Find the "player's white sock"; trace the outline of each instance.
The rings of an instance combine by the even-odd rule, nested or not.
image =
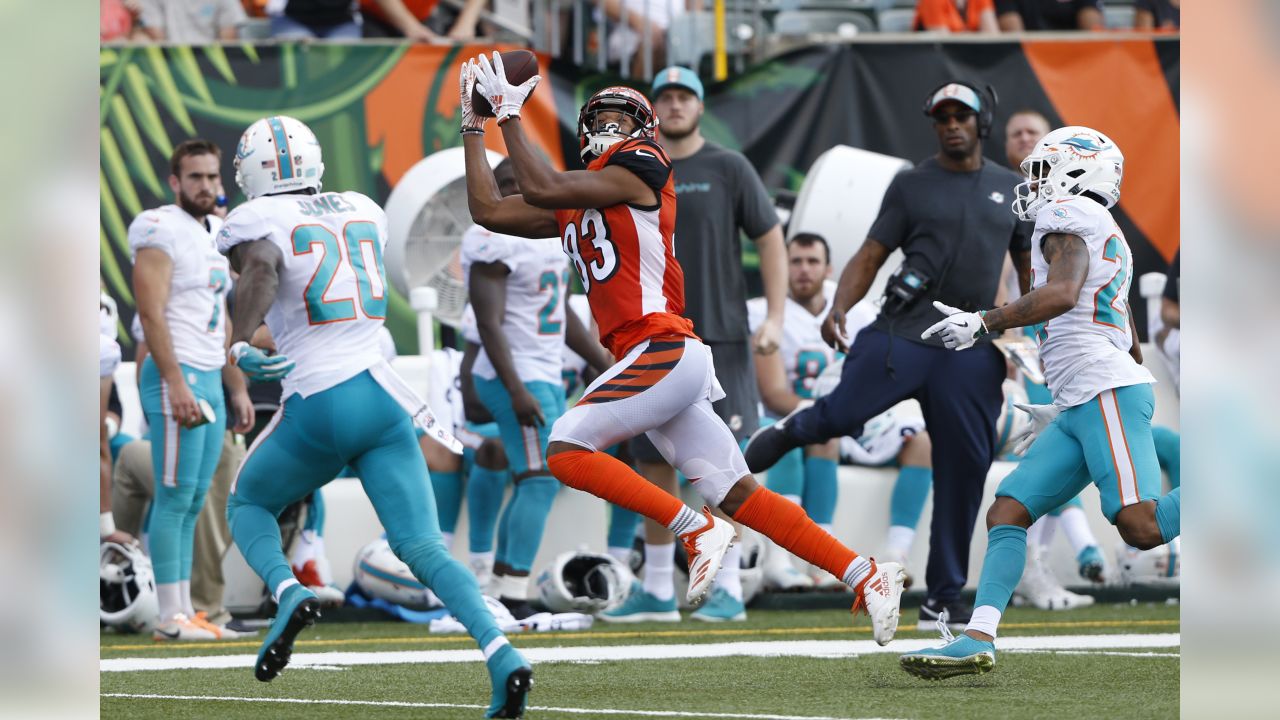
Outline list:
[[[161,622],[167,622],[174,616],[184,612],[181,599],[180,582],[156,584],[156,586]]]
[[[528,600],[528,576],[495,575],[492,587],[498,597],[513,600]]]
[[[182,612],[192,619],[195,615],[195,611],[191,599],[191,587],[190,580],[180,580],[178,584],[179,588],[179,595],[182,606]]]
[[[317,542],[320,538],[315,531],[307,529],[301,532],[291,551],[290,563],[292,567],[300,569],[304,567],[307,561],[315,558],[317,551]]]
[[[1063,529],[1076,555],[1083,549],[1092,545],[1098,545],[1097,539],[1089,526],[1086,514],[1081,508],[1070,507],[1063,510],[1060,516]]]
[[[625,565],[629,565],[631,551],[631,547],[609,546],[607,549],[607,554],[621,562]]]
[[[997,630],[1002,613],[993,606],[985,605],[974,609],[970,622],[966,625],[966,630],[971,630],[987,634],[994,638],[997,634]]]
[[[905,557],[909,554],[916,532],[913,527],[894,525],[889,527],[886,543],[886,550],[888,557],[893,558]]]
[[[1047,515],[1042,518],[1043,526],[1041,530],[1039,541],[1040,546],[1047,549],[1052,543],[1060,524],[1060,516]]]
[[[706,526],[709,522],[703,514],[694,510],[687,506],[683,506],[677,515],[667,526],[674,534],[679,535],[698,530]]]
[[[645,562],[643,582],[643,589],[658,600],[666,601],[674,597],[674,559],[675,543],[652,544],[645,542]]]
[[[855,587],[871,574],[871,566],[870,562],[866,557],[858,556],[855,560],[851,562],[842,575],[842,580],[851,587]]]
[[[715,578],[714,584],[723,589],[731,596],[737,600],[742,601],[743,593],[740,577],[740,566],[741,550],[740,545],[735,544],[725,553],[721,567]]]

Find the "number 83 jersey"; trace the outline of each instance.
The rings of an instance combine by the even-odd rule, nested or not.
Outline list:
[[[1032,290],[1047,283],[1049,267],[1041,248],[1042,238],[1049,233],[1071,234],[1084,239],[1088,254],[1088,272],[1075,307],[1035,329],[1046,379],[1055,403],[1062,407],[1072,407],[1088,401],[1105,390],[1136,384],[1155,382],[1153,376],[1128,354],[1133,341],[1128,299],[1133,274],[1132,255],[1121,231],[1106,208],[1091,199],[1073,196],[1045,205],[1038,213],[1032,240]]]
[[[218,249],[227,254],[237,244],[266,238],[280,249],[283,261],[276,298],[265,319],[279,352],[296,362],[296,367],[282,382],[285,399],[296,392],[306,397],[339,384],[382,361],[378,333],[387,315],[388,293],[382,257],[387,235],[386,213],[375,202],[358,192],[308,194],[291,194],[260,197],[240,205],[227,218],[217,237]]]
[[[555,211],[561,229],[564,252],[569,255],[583,285],[604,346],[618,359],[643,340],[664,335],[694,336],[692,323],[684,317],[684,275],[674,253],[676,202],[670,159],[654,141],[646,139],[630,139],[618,142],[588,164],[587,171],[599,171],[610,165],[622,166],[647,184],[659,198],[654,207],[622,203],[604,208]],[[699,282],[717,282],[716,278],[701,278]]]

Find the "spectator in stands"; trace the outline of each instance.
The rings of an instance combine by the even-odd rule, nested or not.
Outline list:
[[[1042,30],[1061,31],[1077,30],[1098,31],[1104,29],[1103,0],[995,0],[997,20],[1000,30],[1004,32],[1038,31]]]
[[[468,41],[476,38],[478,20],[485,0],[465,0],[463,8],[446,31],[444,27],[438,27],[438,31],[428,27],[428,20],[438,23],[443,22],[439,16],[433,17],[439,0],[359,0],[363,16],[365,37],[404,37],[414,42],[437,43],[446,43],[450,41]]]
[[[976,32],[993,33],[999,32],[993,0],[919,0],[913,22],[913,30],[948,33]]]
[[[267,11],[270,18],[271,36],[277,39],[309,39],[358,40],[362,38],[361,19],[356,0],[288,0],[268,4]]]
[[[767,470],[792,449],[848,435],[858,436],[867,421],[906,398],[919,398],[932,441],[934,504],[926,579],[929,595],[920,610],[918,628],[929,630],[945,611],[951,629],[963,628],[973,611],[959,596],[967,580],[970,544],[989,469],[995,453],[996,422],[1003,400],[1002,382],[1006,374],[1004,358],[989,340],[963,352],[948,351],[934,338],[923,340],[920,334],[942,316],[935,302],[971,311],[994,303],[1005,254],[1011,255],[1026,291],[1030,268],[1030,229],[1008,210],[1021,177],[983,157],[983,139],[990,129],[993,100],[966,83],[948,82],[927,95],[925,106],[939,146],[935,155],[892,178],[867,237],[843,271],[822,331],[824,341],[842,351],[849,345],[846,315],[866,294],[878,272],[895,248],[903,250],[905,260],[888,284],[878,318],[860,332],[843,365],[839,386],[816,403],[753,435],[744,454],[752,473]]]
[[[142,8],[138,0],[100,0],[100,40],[103,42],[145,39],[146,36],[142,33],[138,20]]]
[[[245,22],[247,17],[240,0],[136,0],[141,8],[140,22],[145,35],[154,40],[195,44],[235,40],[238,36],[238,27]]]
[[[1176,31],[1180,30],[1180,0],[1137,0],[1135,4],[1134,29],[1139,30]]]
[[[648,34],[652,57],[650,68],[666,65],[666,32],[674,18],[685,13],[687,0],[602,0],[601,6],[609,21],[617,25],[609,37],[608,53],[611,59],[631,58],[630,75],[640,77],[644,75],[644,36]],[[627,18],[622,22],[624,11]]]

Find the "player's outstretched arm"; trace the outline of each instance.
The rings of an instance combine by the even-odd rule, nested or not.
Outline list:
[[[466,176],[469,210],[474,221],[489,231],[528,238],[540,238],[555,237],[559,235],[559,227],[553,211],[532,206],[518,194],[504,197],[501,193],[486,156],[482,133],[464,133],[463,142],[466,166]]]
[[[1088,272],[1088,251],[1084,240],[1076,235],[1061,233],[1049,233],[1042,238],[1042,247],[1044,256],[1049,265],[1048,279],[1044,285],[1024,295],[1014,302],[988,312],[982,317],[988,332],[999,332],[1009,328],[1029,326],[1048,321],[1071,310],[1076,304]]]
[[[937,335],[948,349],[966,350],[984,335],[1011,328],[1028,326],[1046,322],[1069,311],[1075,306],[1088,273],[1088,251],[1084,240],[1076,235],[1061,233],[1045,234],[1042,240],[1043,254],[1049,265],[1048,277],[1044,285],[1024,295],[1014,302],[986,312],[966,312],[935,300],[933,306],[947,316],[924,331],[920,337],[927,340]]]
[[[518,115],[505,120],[501,127],[524,201],[538,208],[559,209],[601,208],[626,203],[652,207],[658,203],[658,194],[636,174],[618,165],[609,165],[598,171],[557,171],[533,147],[524,131]]]

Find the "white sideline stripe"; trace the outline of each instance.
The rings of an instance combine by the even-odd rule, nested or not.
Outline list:
[[[521,652],[533,663],[706,658],[741,656],[768,657],[795,656],[841,658],[868,654],[911,652],[938,645],[940,641],[936,639],[898,640],[885,648],[870,640],[850,641],[804,640],[690,644],[547,647],[521,648]],[[1073,635],[1001,638],[998,642],[998,651],[1122,649],[1180,647],[1180,637],[1178,633],[1158,634]],[[481,662],[484,658],[478,649],[443,650],[294,653],[289,667],[438,663]],[[104,659],[100,661],[100,672],[127,672],[190,669],[250,668],[256,661],[256,654],[181,657]]]
[[[243,697],[201,696],[118,693],[103,693],[99,697],[108,698],[246,702],[319,705],[375,706],[384,707],[485,709],[484,705],[468,704],[327,699]],[[889,720],[882,718],[839,718],[827,716],[807,716],[762,714],[643,710],[599,708],[575,708],[540,706],[529,706],[528,710],[542,712],[553,712],[569,714],[643,716],[652,717],[721,718],[736,720]]]
[[[1180,658],[1180,653],[1131,652],[1097,651],[1065,650],[1018,650],[1010,652],[1018,654],[1043,654],[1066,655],[1112,656],[1154,658]]]

